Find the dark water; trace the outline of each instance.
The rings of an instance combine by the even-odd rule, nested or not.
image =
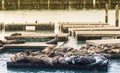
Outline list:
[[[31,11],[27,10],[29,11],[0,11],[0,19],[1,17],[0,21],[6,23],[18,22],[22,22],[23,23],[27,21],[28,23],[31,22],[33,23],[34,21],[38,20],[38,22],[47,22],[51,21],[56,23],[55,27],[56,27],[55,31],[48,32],[50,33],[54,33],[52,32],[58,33],[59,31],[58,32],[58,27],[57,22],[63,21],[72,22],[72,21],[75,22],[104,22],[104,10],[88,10],[72,11],[58,11],[60,10],[56,11]],[[9,58],[10,56],[14,55],[14,52],[10,53],[10,51],[5,52],[7,53],[1,53],[0,56],[0,73],[120,73],[120,60],[111,60],[110,63],[108,71],[95,71],[79,70],[72,70],[50,69],[35,69],[31,68],[33,69],[27,68],[20,68],[8,69],[5,62],[10,61]],[[67,43],[63,46],[68,46],[76,48],[74,49],[79,49],[81,45],[85,45],[85,41],[79,41],[77,44],[74,38],[72,37],[70,37],[68,42],[65,42]],[[115,22],[114,16],[115,18],[114,10],[110,10],[109,13],[109,23],[112,25],[114,25],[114,20]],[[3,31],[1,32],[0,33],[0,39],[4,39],[4,36],[7,35],[11,34],[13,32],[7,32]],[[47,32],[39,32],[41,31],[33,32],[26,31],[22,32],[24,31],[20,31],[18,32],[27,33],[49,33]],[[16,32],[18,31],[13,31]]]

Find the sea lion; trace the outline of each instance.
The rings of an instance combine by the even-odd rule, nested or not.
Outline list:
[[[48,46],[50,47],[47,47],[41,51],[43,52],[41,53],[48,54],[55,48],[52,46]]]
[[[89,60],[85,57],[83,56],[81,56],[75,59],[75,64],[84,65],[90,64]]]
[[[15,33],[11,34],[11,36],[21,36],[23,34],[19,33]]]
[[[68,64],[68,63],[65,59],[64,57],[60,57],[58,61],[60,64]]]

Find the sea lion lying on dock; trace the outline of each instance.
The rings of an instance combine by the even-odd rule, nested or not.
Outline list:
[[[12,33],[11,36],[21,36],[23,34],[19,33]]]
[[[21,68],[21,63],[24,67],[24,65],[30,67],[28,66],[33,66],[40,67],[38,66],[49,67],[47,66],[54,67],[60,67],[58,66],[63,67],[61,66],[65,67],[63,66],[67,67],[69,66],[70,67],[74,67],[72,66],[80,68],[81,67],[89,68],[92,69],[90,68],[103,67],[107,67],[108,63],[108,59],[109,61],[108,57],[104,56],[104,54],[87,54],[83,53],[79,50],[74,49],[69,47],[70,48],[66,47],[56,47],[58,48],[54,47],[56,48],[52,47],[47,47],[47,48],[41,51],[32,52],[30,51],[20,52],[15,55],[11,58],[11,63],[7,65],[10,66],[19,67],[19,63]]]

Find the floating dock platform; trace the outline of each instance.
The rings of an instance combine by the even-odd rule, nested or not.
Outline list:
[[[57,36],[55,35],[58,35],[58,41],[67,41],[68,40],[68,36],[70,35],[62,33],[60,34],[56,34],[52,33],[48,34],[38,34],[40,33],[36,34],[37,33],[32,34],[28,33],[30,34],[24,34],[17,36],[5,36],[5,39],[10,40],[22,40],[28,42],[43,42],[51,40],[49,39],[53,39]]]
[[[89,28],[68,28],[69,34],[73,36],[75,36],[75,31],[120,31],[120,27],[100,27],[96,28],[93,27]]]
[[[120,39],[106,39],[102,40],[86,40],[86,44],[89,45],[97,46],[98,45],[102,45],[106,44],[107,45],[113,46],[116,45],[114,46],[120,47]]]
[[[16,51],[14,52],[18,51],[16,52],[21,51],[30,50],[34,51],[38,50],[36,51],[41,50],[42,50],[46,47],[56,47],[54,46],[58,47],[56,46],[61,46],[65,43],[63,42],[58,42],[58,44],[56,45],[51,44],[47,44],[44,42],[26,42],[28,43],[18,44],[7,44],[3,45],[3,48],[2,46],[0,50],[3,51],[13,51],[11,52]]]
[[[75,31],[75,37],[78,42],[79,38],[81,40],[85,40],[96,39],[100,39],[104,37],[115,38],[120,38],[120,31]]]
[[[91,22],[59,22],[59,30],[64,33],[68,33],[68,28],[85,28],[98,27],[111,27],[108,23],[94,22],[95,23]],[[113,26],[112,25],[112,27],[113,27]]]
[[[15,30],[29,30],[30,27],[32,31],[33,30],[54,30],[54,23],[50,22],[46,23],[48,22],[44,23],[39,23],[35,22],[37,23],[17,23],[5,24],[5,28],[6,32],[8,29],[8,31],[12,30],[10,31]]]
[[[75,65],[69,64],[71,65],[61,64],[55,64],[54,66],[42,64],[40,63],[34,63],[36,64],[32,63],[17,63],[7,62],[7,68],[33,68],[31,69],[36,68],[49,68],[54,69],[52,68],[57,69],[63,69],[76,70],[102,70],[107,71],[108,69],[108,67],[106,66],[100,66],[90,67],[86,65]]]

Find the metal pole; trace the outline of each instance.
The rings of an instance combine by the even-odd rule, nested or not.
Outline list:
[[[115,10],[115,24],[117,28],[119,25],[119,7],[120,6],[116,5]]]

